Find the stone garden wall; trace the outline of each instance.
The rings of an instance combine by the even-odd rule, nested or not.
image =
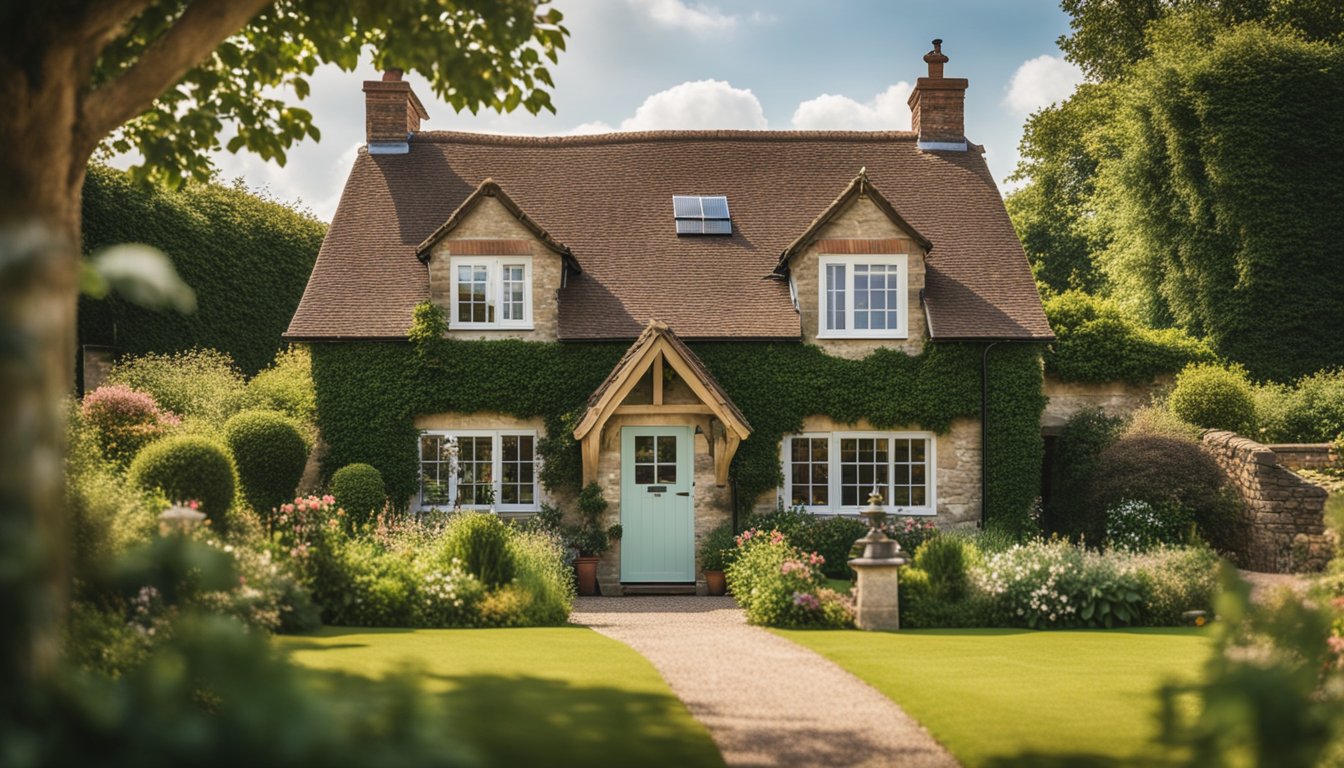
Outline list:
[[[1336,467],[1339,459],[1331,443],[1295,443],[1293,444],[1271,444],[1266,446],[1275,453],[1280,465],[1294,471],[1301,470],[1321,470]]]
[[[1211,430],[1204,433],[1202,440],[1204,448],[1224,470],[1245,503],[1248,537],[1245,567],[1262,572],[1293,572],[1319,570],[1332,558],[1335,543],[1325,527],[1324,513],[1327,491],[1290,471],[1272,448],[1230,432]]]

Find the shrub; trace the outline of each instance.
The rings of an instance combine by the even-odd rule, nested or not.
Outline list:
[[[509,540],[513,532],[494,514],[478,512],[462,512],[452,516],[445,528],[443,536],[444,550],[453,558],[461,560],[466,571],[484,584],[487,589],[494,589],[511,582],[515,574],[514,554],[509,545]]]
[[[800,534],[794,542],[803,550],[817,552],[826,559],[822,568],[823,574],[830,578],[849,579],[853,577],[853,572],[847,561],[851,559],[856,540],[866,535],[868,528],[867,522],[859,518],[847,516],[814,517],[814,522]]]
[[[907,555],[915,552],[923,543],[939,533],[937,525],[927,518],[919,517],[899,517],[888,519],[883,526],[883,531],[890,537],[896,540]]]
[[[1178,329],[1152,329],[1125,315],[1115,302],[1078,291],[1068,291],[1045,300],[1044,308],[1057,338],[1045,358],[1046,371],[1066,381],[1109,382],[1119,380],[1142,384],[1151,382],[1158,376],[1175,373],[1188,364],[1214,361],[1215,355],[1206,343]]]
[[[227,354],[209,349],[196,349],[172,354],[152,353],[118,362],[108,374],[109,383],[123,384],[153,396],[159,405],[186,418],[199,419],[217,428],[244,404],[246,392],[243,378]]]
[[[735,547],[734,536],[731,523],[724,523],[711,531],[702,542],[699,552],[702,569],[706,571],[726,571],[735,553]]]
[[[1144,598],[1143,609],[1144,623],[1153,626],[1175,626],[1184,623],[1182,614],[1188,611],[1203,610],[1212,615],[1215,599],[1219,592],[1218,574],[1220,562],[1217,554],[1207,547],[1167,547],[1163,546],[1131,557],[1126,565],[1136,571]]]
[[[123,466],[130,461],[139,450],[181,422],[175,414],[161,410],[152,396],[122,385],[101,386],[83,399],[82,412],[86,424],[93,430],[102,453],[110,459]]]
[[[777,627],[841,628],[851,626],[853,621],[853,605],[849,598],[823,586],[823,577],[820,567],[825,559],[816,553],[805,553],[789,544],[779,531],[765,532],[752,528],[738,537],[738,552],[726,574],[728,584],[739,604],[743,606],[749,623]]]
[[[1135,624],[1140,619],[1142,604],[1141,583],[1134,571],[1121,568],[1115,559],[1057,540],[1017,546],[1005,552],[990,556],[984,566],[976,572],[978,587],[991,598],[993,620],[1000,625],[1036,628],[1071,627],[1107,627]]]
[[[743,524],[743,530],[758,529],[764,531],[778,531],[790,542],[800,546],[800,541],[805,531],[815,524],[818,518],[803,506],[786,507],[781,503],[772,511],[764,513],[757,512],[749,515]]]
[[[993,626],[990,619],[991,605],[986,595],[976,589],[971,589],[963,600],[950,602],[936,598],[932,593],[929,574],[917,567],[909,566],[901,571],[899,588],[901,626],[905,628],[952,628]]]
[[[519,530],[509,538],[509,548],[516,566],[514,584],[519,595],[519,624],[525,626],[563,625],[567,622],[575,595],[574,572],[565,562],[566,551],[561,538],[553,533]]]
[[[1255,401],[1252,387],[1244,370],[1240,368],[1227,368],[1213,364],[1191,364],[1179,374],[1168,400],[1168,406],[1173,414],[1185,421],[1207,429],[1220,429],[1251,436],[1255,425]]]
[[[1258,438],[1267,442],[1329,442],[1344,434],[1344,369],[1319,372],[1302,378],[1292,386],[1270,384],[1256,388],[1255,395],[1257,424],[1260,429]]]
[[[1194,520],[1191,510],[1177,503],[1169,502],[1154,504],[1144,501],[1125,500],[1106,511],[1106,543],[1109,548],[1143,552],[1159,546],[1182,544],[1190,535]]]
[[[250,407],[283,412],[306,427],[310,427],[314,424],[316,413],[316,398],[311,369],[311,356],[305,347],[292,346],[278,354],[270,367],[260,372],[247,383],[246,399]]]
[[[1193,442],[1163,437],[1127,437],[1117,441],[1100,455],[1087,498],[1098,509],[1110,509],[1125,501],[1142,501],[1154,506],[1170,508],[1174,505],[1189,511],[1201,536],[1221,552],[1232,553],[1240,549],[1244,529],[1239,516],[1240,506],[1235,494],[1226,485],[1224,474],[1212,458]]]
[[[384,507],[386,495],[382,477],[377,469],[365,463],[354,463],[341,468],[333,474],[330,485],[332,495],[340,507],[346,511],[350,525],[357,527],[365,524],[372,520],[374,515]]]
[[[1099,542],[1103,539],[1105,524],[1103,510],[1089,503],[1087,497],[1088,484],[1096,472],[1101,453],[1115,441],[1124,421],[1106,414],[1098,407],[1077,412],[1068,419],[1059,438],[1057,469],[1057,494],[1047,516],[1046,530],[1051,533],[1059,533],[1075,541]]]
[[[956,602],[964,600],[970,592],[971,584],[969,573],[971,566],[976,562],[978,554],[972,544],[962,538],[942,535],[932,537],[915,552],[912,565],[927,574],[931,596],[939,601]]]
[[[308,447],[301,434],[291,421],[279,412],[255,410],[240,412],[229,419],[224,426],[225,439],[233,455],[246,499],[255,511],[269,521],[272,510],[291,498],[302,476],[307,461]]]
[[[130,466],[129,475],[133,482],[143,488],[160,490],[171,500],[178,502],[198,501],[202,512],[206,514],[217,531],[226,532],[228,527],[228,514],[234,500],[236,484],[235,470],[227,450],[205,437],[187,435],[165,438],[149,445],[138,454]]]
[[[1121,437],[1148,436],[1158,436],[1189,441],[1197,441],[1202,431],[1200,427],[1183,420],[1175,415],[1167,408],[1157,405],[1149,405],[1136,409],[1130,416],[1128,422],[1120,433]]]

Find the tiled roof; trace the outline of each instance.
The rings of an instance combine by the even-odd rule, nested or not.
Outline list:
[[[568,137],[527,137],[428,132],[413,135],[408,154],[358,155],[306,291],[287,334],[292,339],[400,338],[406,334],[414,305],[429,298],[427,269],[415,252],[487,178],[506,190],[517,207],[570,250],[584,272],[572,276],[560,296],[560,337],[568,340],[634,339],[654,316],[672,326],[683,339],[743,338],[799,339],[802,331],[785,282],[771,275],[781,256],[852,183],[860,169],[906,222],[933,245],[926,278],[926,300],[933,339],[1047,339],[1051,337],[1022,248],[1013,231],[997,189],[980,152],[920,152],[909,132],[814,132],[698,131],[631,133]],[[733,216],[732,236],[676,236],[670,197],[680,194],[727,195]]]

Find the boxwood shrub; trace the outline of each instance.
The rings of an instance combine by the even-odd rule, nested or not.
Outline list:
[[[285,415],[275,411],[253,410],[237,413],[224,424],[225,439],[232,453],[247,503],[264,519],[270,520],[271,511],[292,498],[307,463],[308,446],[299,430]]]
[[[137,485],[148,490],[157,489],[173,502],[199,501],[201,512],[205,513],[216,530],[226,531],[229,523],[228,514],[234,501],[237,482],[234,466],[227,449],[212,440],[198,435],[183,435],[164,438],[149,445],[139,453],[130,465],[129,476]]]
[[[1249,436],[1254,433],[1256,415],[1253,389],[1244,369],[1210,364],[1189,365],[1178,376],[1168,399],[1168,405],[1173,414],[1186,421],[1204,428],[1226,430]]]
[[[362,463],[356,463],[345,466],[333,474],[330,486],[331,493],[340,507],[344,509],[351,525],[357,527],[370,521],[384,506],[386,499],[386,492],[382,477],[378,470],[370,465]]]

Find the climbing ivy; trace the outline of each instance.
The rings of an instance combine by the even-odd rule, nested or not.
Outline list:
[[[328,473],[350,462],[367,462],[381,470],[392,498],[408,498],[417,490],[416,413],[500,411],[520,418],[543,417],[548,435],[538,446],[545,466],[542,479],[548,488],[573,488],[579,483],[581,464],[572,429],[588,398],[623,355],[625,344],[567,344],[515,341],[465,341],[442,338],[442,315],[429,305],[421,305],[407,342],[312,344],[319,424],[329,448],[324,467]],[[700,343],[691,346],[747,417],[754,433],[741,444],[731,469],[740,509],[747,510],[759,494],[776,487],[781,480],[778,447],[783,435],[800,430],[806,415],[824,415],[840,422],[868,421],[876,428],[911,426],[944,433],[955,418],[980,416],[980,367],[983,344],[932,343],[918,356],[882,349],[858,361],[832,357],[813,346],[794,343]],[[1000,345],[990,352],[988,510],[998,524],[1019,531],[1027,527],[1027,511],[1038,493],[1042,450],[1038,418],[1044,405],[1039,347],[1027,345]]]

